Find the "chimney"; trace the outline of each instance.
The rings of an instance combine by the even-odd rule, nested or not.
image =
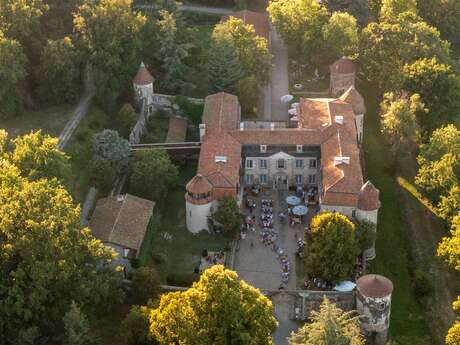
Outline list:
[[[201,142],[203,137],[206,133],[206,124],[200,124],[199,127],[200,136],[200,140]]]
[[[273,131],[275,130],[275,124],[276,123],[272,122],[270,124],[270,130]]]

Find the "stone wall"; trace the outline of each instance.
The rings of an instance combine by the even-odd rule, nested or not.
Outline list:
[[[296,304],[296,308],[299,308],[300,310],[299,318],[303,320],[308,319],[311,315],[311,311],[318,311],[320,306],[323,301],[324,297],[328,298],[330,302],[334,303],[343,310],[348,311],[354,310],[356,307],[356,303],[355,292],[320,291],[305,290],[297,293]]]

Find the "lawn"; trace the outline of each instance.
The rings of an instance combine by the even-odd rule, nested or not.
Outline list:
[[[320,73],[320,79],[315,80],[315,70],[312,66],[300,65],[298,62],[291,60],[289,64],[289,83],[290,91],[294,94],[304,94],[308,96],[309,92],[315,94],[315,93],[328,92],[329,84],[329,75]],[[292,86],[296,84],[302,84],[304,87],[300,90],[295,90]]]
[[[367,111],[365,124],[364,145],[364,151],[366,175],[381,191],[380,197],[382,205],[379,212],[378,227],[378,237],[376,245],[377,255],[370,268],[371,272],[383,274],[392,280],[395,286],[392,303],[391,325],[390,331],[393,336],[401,338],[408,337],[415,344],[417,339],[421,344],[421,338],[430,336],[429,328],[422,309],[415,295],[411,280],[411,270],[414,263],[411,256],[411,240],[401,204],[401,189],[397,182],[390,159],[389,148],[384,141],[379,130],[377,96],[372,87],[367,87],[363,94],[366,100]]]
[[[193,274],[195,267],[198,266],[203,249],[214,250],[222,250],[226,246],[228,241],[222,235],[212,234],[204,232],[195,235],[189,232],[186,228],[185,214],[184,185],[196,172],[196,165],[188,165],[180,168],[181,176],[181,187],[170,190],[167,196],[156,204],[154,212],[144,244],[142,248],[139,256],[141,264],[155,266],[159,273],[163,282],[171,284],[190,283],[191,279],[196,278]]]
[[[72,116],[74,107],[71,105],[62,105],[60,106],[55,106],[40,110],[35,111],[29,110],[24,111],[22,114],[4,120],[0,120],[0,128],[5,129],[12,138],[29,132],[33,130],[37,130],[41,129],[43,133],[58,137],[68,121]]]
[[[110,128],[108,115],[95,105],[92,105],[87,114],[80,124],[65,148],[65,152],[71,157],[72,177],[70,184],[70,191],[76,202],[83,202],[90,187],[88,166],[91,159],[91,148],[93,135],[101,131],[106,128]]]

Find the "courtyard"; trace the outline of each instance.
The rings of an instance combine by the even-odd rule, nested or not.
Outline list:
[[[274,249],[276,245],[282,250],[287,257],[289,264],[289,278],[283,287],[287,290],[297,290],[296,263],[296,255],[298,248],[297,239],[303,239],[304,230],[313,215],[314,210],[309,208],[308,214],[302,218],[302,224],[290,225],[286,218],[282,222],[278,216],[280,212],[287,214],[287,208],[286,197],[295,193],[284,190],[278,190],[268,189],[262,190],[259,196],[249,196],[249,199],[254,201],[256,206],[252,214],[256,220],[255,231],[250,230],[246,232],[246,236],[239,241],[238,250],[236,251],[234,268],[238,273],[239,277],[258,288],[266,290],[276,290],[280,288],[282,281],[282,272],[283,264],[280,259],[280,255]],[[273,244],[264,244],[261,239],[262,228],[259,224],[262,211],[261,204],[263,200],[273,200],[273,232],[276,233],[276,239]],[[245,207],[246,201],[244,199],[243,208],[243,212],[246,216],[250,215],[250,209]]]

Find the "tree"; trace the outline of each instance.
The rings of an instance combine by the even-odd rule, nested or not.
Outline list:
[[[136,305],[131,308],[129,313],[123,321],[122,326],[123,331],[122,333],[126,340],[126,345],[153,345],[157,344],[151,339],[149,332],[149,308],[144,306],[138,306]]]
[[[120,136],[117,131],[106,129],[96,134],[93,139],[93,160],[103,160],[109,162],[116,172],[119,172],[127,168],[129,162],[130,146],[128,141]]]
[[[393,22],[371,23],[363,30],[360,37],[359,58],[359,64],[367,80],[376,84],[382,90],[392,91],[400,90],[404,80],[403,69],[406,64],[410,64],[419,59],[436,57],[440,63],[450,63],[449,43],[441,39],[438,31],[424,22],[414,14],[410,12],[406,12],[398,16],[397,20]]]
[[[356,221],[356,235],[358,240],[360,251],[364,251],[370,248],[374,245],[376,239],[377,233],[376,224],[373,223],[366,220]]]
[[[159,200],[165,195],[169,188],[175,185],[178,180],[178,169],[171,161],[165,150],[151,150],[149,151],[141,151],[136,155],[132,173],[130,179],[130,186],[135,194],[137,195],[155,200]]]
[[[245,344],[274,344],[271,335],[277,326],[271,301],[256,289],[238,278],[236,272],[226,269],[219,264],[206,270],[202,275],[199,282],[193,284],[192,288],[182,292],[173,292],[162,295],[158,308],[151,310],[149,316],[151,337],[161,344],[171,344],[176,343],[186,344],[221,345],[230,343]]]
[[[81,55],[72,42],[71,37],[66,37],[56,40],[49,40],[42,52],[40,62],[39,73],[41,82],[39,92],[42,98],[56,103],[68,102],[69,103],[76,101],[80,94],[81,86],[80,71],[81,59]]]
[[[74,18],[74,28],[80,44],[85,51],[91,64],[95,67],[97,97],[100,103],[105,109],[109,109],[122,91],[131,87],[131,80],[139,64],[140,38],[140,31],[145,22],[145,17],[131,10],[132,0],[102,0],[93,2],[86,2],[77,9]]]
[[[235,93],[237,82],[243,77],[243,72],[236,50],[232,41],[223,39],[218,41],[213,41],[210,50],[208,68],[208,74],[212,92],[220,92],[222,91],[230,93]]]
[[[435,130],[432,134],[428,143],[421,145],[420,149],[420,153],[417,159],[420,167],[417,175],[415,179],[416,184],[423,188],[434,196],[447,195],[453,186],[459,185],[460,171],[460,161],[459,157],[460,149],[460,130],[453,125],[448,125]]]
[[[94,344],[93,336],[90,332],[89,322],[87,318],[78,305],[75,301],[71,301],[70,310],[65,314],[63,319],[65,332],[65,337],[63,343],[65,345],[87,345]]]
[[[256,117],[257,106],[260,98],[260,94],[254,91],[258,89],[257,81],[254,76],[250,76],[239,80],[237,84],[236,92],[239,101],[241,105],[241,110],[245,117]]]
[[[324,44],[323,53],[320,58],[325,59],[327,63],[331,63],[343,56],[354,56],[358,50],[358,29],[356,20],[351,14],[339,12],[334,12],[322,29]]]
[[[404,89],[410,92],[419,93],[423,101],[430,110],[428,118],[425,116],[421,124],[426,131],[430,132],[435,128],[442,124],[446,124],[454,120],[460,113],[460,78],[451,66],[447,64],[439,63],[437,57],[429,59],[421,59],[417,60],[411,64],[406,64],[403,68]]]
[[[446,345],[460,345],[460,321],[456,320],[453,325],[449,330],[445,340]]]
[[[6,38],[3,32],[0,29],[0,119],[15,115],[20,111],[22,104],[21,97],[19,91],[19,86],[26,76],[26,66],[27,60],[22,48],[22,47],[18,41]]]
[[[230,19],[222,23],[216,25],[212,35],[212,39],[214,43],[230,44],[234,46],[245,77],[250,76],[254,76],[257,80],[260,87],[265,85],[270,81],[271,67],[271,61],[272,57],[268,49],[268,44],[266,39],[256,35],[253,25],[246,24],[240,19],[230,17]]]
[[[102,194],[107,194],[112,189],[116,176],[116,172],[110,161],[105,160],[97,159],[91,161],[89,165],[89,175],[91,184],[95,187],[99,189]]]
[[[320,50],[322,46],[322,29],[328,20],[328,14],[325,7],[315,0],[270,0],[268,10],[271,20],[277,31],[282,37],[289,47],[292,52],[298,56],[302,56],[301,60],[310,61]]]
[[[18,336],[28,334],[35,327],[35,335],[55,334],[61,328],[62,320],[72,300],[91,312],[116,302],[119,297],[116,286],[120,278],[107,268],[115,257],[114,252],[92,236],[90,230],[81,226],[79,206],[75,206],[68,192],[55,180],[40,179],[31,181],[21,175],[20,170],[3,158],[0,162],[0,242],[0,305],[2,340],[8,343],[16,343]]]
[[[417,14],[417,0],[382,0],[380,12],[380,21],[383,22],[385,21],[388,22],[396,21],[399,15],[405,12],[409,12]]]
[[[133,273],[132,282],[132,294],[137,304],[146,304],[149,299],[154,299],[158,297],[159,291],[160,280],[157,272],[155,269],[148,267],[140,267]]]
[[[193,86],[185,80],[188,72],[188,68],[184,62],[188,55],[187,45],[178,44],[176,20],[172,13],[162,10],[160,13],[160,18],[156,23],[157,33],[156,37],[159,46],[156,53],[157,59],[161,62],[161,66],[163,73],[160,83],[163,89],[174,92],[183,92]]]
[[[225,234],[230,238],[234,238],[240,230],[242,223],[242,217],[239,208],[235,199],[231,197],[226,197],[220,202],[217,210],[214,215],[214,219],[223,226]]]
[[[47,135],[43,135],[40,130],[18,137],[11,141],[12,150],[10,153],[12,163],[20,169],[22,175],[30,179],[49,178],[58,178],[61,182],[65,182],[68,178],[70,174],[70,166],[69,157],[63,151],[58,148],[58,139]]]
[[[359,251],[359,244],[357,239],[355,226],[347,217],[337,213],[324,212],[314,217],[311,222],[310,227],[311,234],[306,237],[307,243],[304,254],[306,265],[311,275],[333,283],[354,276],[354,269]]]
[[[424,104],[422,103],[418,94],[415,94],[409,97],[405,94],[396,94],[391,92],[384,94],[383,99],[380,106],[381,110],[381,127],[384,135],[392,146],[396,155],[398,152],[401,144],[409,141],[418,142],[420,137],[420,130],[417,117],[418,114],[425,114]]]
[[[439,216],[448,222],[451,222],[453,218],[460,208],[460,185],[454,184],[450,189],[446,195],[440,195],[439,202],[437,206],[437,212]]]
[[[121,108],[117,114],[116,119],[117,124],[120,131],[125,138],[128,138],[132,130],[136,123],[138,117],[134,109],[131,104],[125,103]]]
[[[457,36],[460,29],[460,18],[458,14],[460,10],[460,2],[457,0],[424,0],[422,1],[418,1],[418,8],[421,16],[428,22],[439,29],[445,38],[456,44],[460,43],[460,38]]]
[[[334,304],[330,303],[325,296],[318,312],[312,311],[311,323],[307,323],[296,332],[292,334],[289,340],[289,345],[364,345],[365,341],[361,333],[359,322],[359,316],[355,316],[355,312],[345,312],[339,308]]]

